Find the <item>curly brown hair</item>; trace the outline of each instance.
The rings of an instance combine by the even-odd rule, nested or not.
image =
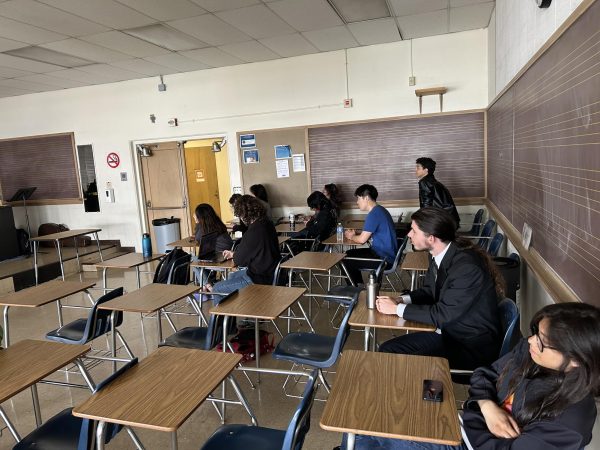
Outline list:
[[[249,225],[257,220],[266,216],[266,212],[259,199],[251,195],[244,195],[236,199],[233,205],[233,209],[234,215],[238,217],[247,225]]]

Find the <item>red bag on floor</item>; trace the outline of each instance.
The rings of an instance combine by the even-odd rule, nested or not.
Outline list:
[[[238,332],[230,341],[230,344],[234,351],[234,352],[242,355],[242,361],[246,362],[255,360],[255,332],[254,328],[241,328]],[[261,355],[272,352],[274,349],[274,337],[273,333],[263,330],[259,330],[259,347]],[[222,351],[222,343],[216,346],[217,351]]]

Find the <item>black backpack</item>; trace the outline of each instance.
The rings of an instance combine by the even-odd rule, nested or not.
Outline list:
[[[155,272],[153,283],[187,285],[189,280],[189,264],[191,259],[191,255],[187,253],[177,246],[176,248],[166,254],[159,264]]]

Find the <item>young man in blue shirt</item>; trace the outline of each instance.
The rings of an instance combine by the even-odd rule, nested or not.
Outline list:
[[[359,209],[368,212],[362,232],[358,235],[354,229],[345,230],[345,238],[360,244],[364,244],[371,239],[371,247],[350,250],[346,252],[348,257],[358,258],[383,259],[391,265],[395,258],[398,248],[394,222],[389,212],[384,207],[377,204],[378,190],[372,185],[365,184],[358,187],[355,192]],[[352,280],[355,284],[362,283],[361,269],[370,269],[375,270],[379,264],[379,261],[344,260],[344,263]]]

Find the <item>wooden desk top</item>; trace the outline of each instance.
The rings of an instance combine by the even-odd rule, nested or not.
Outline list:
[[[161,254],[153,254],[149,257],[144,257],[142,253],[130,253],[108,260],[94,264],[98,268],[118,268],[127,269],[142,265],[159,259],[165,255]]]
[[[73,416],[169,432],[175,432],[218,385],[225,379],[241,360],[241,355],[237,354],[169,347],[161,347],[140,362],[82,404],[73,409]]]
[[[153,283],[102,304],[97,309],[146,313],[152,313],[198,291],[201,287],[193,285],[174,285]]]
[[[93,228],[91,229],[78,229],[65,231],[63,232],[53,233],[46,235],[30,238],[30,241],[51,241],[60,240],[68,238],[76,237],[101,231],[101,229],[97,228]]]
[[[370,327],[379,328],[418,331],[436,331],[435,326],[412,321],[408,321],[395,315],[388,315],[378,312],[377,309],[368,309],[366,303],[366,291],[362,290],[359,296],[358,302],[350,316],[349,323],[352,326]],[[391,292],[385,292],[381,291],[379,295],[386,295],[392,297],[397,297],[399,293]]]
[[[405,255],[401,265],[401,270],[406,270],[427,271],[429,267],[429,253],[425,251],[418,251],[414,252],[407,252]]]
[[[172,247],[193,248],[198,246],[198,242],[196,241],[194,236],[189,236],[189,237],[167,244],[167,246]]]
[[[281,266],[281,268],[306,270],[327,271],[344,259],[346,255],[345,253],[312,252],[311,252],[305,251],[284,262]]]
[[[303,223],[296,223],[293,229],[291,228],[289,223],[284,223],[280,224],[275,227],[277,232],[280,233],[292,233],[301,231],[305,229],[306,225]]]
[[[320,422],[321,428],[330,431],[347,432],[358,434],[452,445],[457,445],[462,441],[447,359],[431,357],[345,350],[341,357],[337,370],[336,380],[328,399]],[[423,379],[441,380],[444,387],[443,402],[439,403],[422,400]]]
[[[97,283],[94,281],[82,282],[72,281],[53,280],[0,297],[0,305],[26,307],[38,307],[93,287]]]
[[[234,259],[230,259],[220,263],[203,261],[197,261],[190,264],[191,267],[201,267],[208,268],[216,270],[229,270],[233,269],[237,267],[233,260]]]
[[[224,302],[214,307],[210,310],[210,314],[263,319],[268,320],[274,320],[303,295],[306,290],[305,288],[273,286],[253,284],[245,287]]]
[[[322,244],[329,245],[353,246],[357,246],[362,245],[355,242],[344,237],[342,242],[338,242],[336,233],[335,235],[334,233],[333,235],[323,241],[322,240]]]
[[[47,341],[23,340],[12,345],[0,351],[0,404],[3,402],[83,355],[92,348],[88,345],[73,345]]]

